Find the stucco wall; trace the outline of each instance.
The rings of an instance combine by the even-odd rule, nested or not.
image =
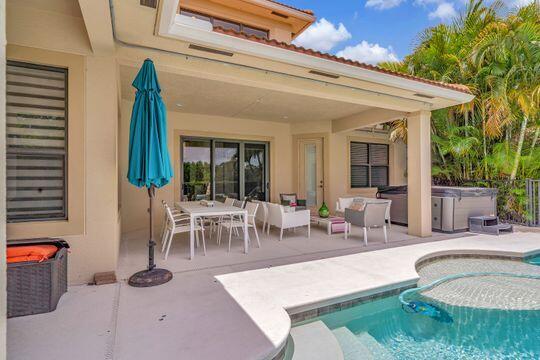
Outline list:
[[[5,75],[6,51],[6,35],[5,28],[3,25],[0,29],[0,158],[3,164],[6,164],[5,143],[5,135],[6,117],[5,113],[6,89]],[[6,261],[5,256],[1,256],[0,259],[0,348],[0,360],[6,360]],[[0,167],[0,251],[4,254],[6,243],[6,209],[5,205],[6,195],[6,173],[5,166]],[[0,24],[5,24],[5,2],[0,2]]]
[[[7,37],[8,45],[7,58],[34,63],[68,68],[68,221],[43,221],[7,225],[7,237],[13,239],[36,237],[63,237],[72,245],[69,257],[69,283],[74,284],[86,283],[91,280],[94,273],[115,270],[117,264],[120,229],[118,203],[117,136],[118,116],[118,66],[114,57],[101,57],[93,56],[77,2],[53,1],[46,3],[29,0],[7,1]]]
[[[293,139],[293,153],[296,149],[295,139],[304,138],[314,138],[319,137],[324,139],[324,171],[325,183],[324,199],[332,211],[338,198],[357,195],[362,196],[374,197],[376,193],[376,188],[351,189],[350,184],[349,142],[354,141],[389,144],[389,185],[403,185],[407,183],[406,174],[406,145],[400,142],[391,142],[386,134],[354,131],[338,133],[332,133],[332,125],[330,120],[321,122],[307,122],[294,124],[291,128]],[[293,172],[293,183],[298,184],[298,175]],[[297,155],[293,155],[293,165],[297,160]]]
[[[386,134],[374,134],[354,132],[348,132],[336,134],[331,133],[331,122],[311,122],[291,124],[211,116],[168,111],[168,145],[175,172],[175,179],[168,185],[159,190],[157,194],[157,202],[164,200],[171,204],[180,199],[180,181],[179,177],[180,155],[180,135],[268,141],[270,145],[270,165],[271,201],[278,202],[279,193],[297,191],[298,182],[296,141],[301,138],[323,137],[324,143],[325,200],[332,210],[338,197],[358,195],[375,196],[375,189],[349,189],[349,141],[381,142],[390,145],[390,183],[394,185],[406,184],[406,179],[404,175],[405,163],[405,145],[391,143]],[[120,165],[122,229],[124,233],[148,228],[148,219],[147,215],[148,199],[146,190],[134,187],[126,181],[128,138],[132,102],[122,100],[122,118],[120,128]],[[160,224],[163,215],[159,206],[155,216],[156,223]]]
[[[203,115],[168,111],[168,145],[175,172],[175,179],[169,184],[157,191],[157,201],[165,200],[171,205],[180,198],[179,168],[180,164],[180,144],[179,140],[182,135],[265,141],[270,142],[270,172],[271,196],[273,201],[277,201],[280,192],[291,192],[293,188],[291,176],[291,140],[289,124]],[[132,102],[124,100],[122,104],[122,119],[120,127],[120,159],[122,226],[122,233],[148,228],[148,218],[146,210],[148,206],[148,197],[145,189],[139,189],[128,183],[126,178],[127,170],[129,126]],[[155,215],[159,224],[162,219],[161,210],[158,206]]]

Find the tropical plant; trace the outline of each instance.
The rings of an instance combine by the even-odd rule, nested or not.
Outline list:
[[[523,179],[530,178],[540,179],[540,151],[538,144],[540,133],[540,0],[534,1],[528,5],[508,10],[502,1],[470,0],[466,10],[450,24],[441,24],[427,29],[418,36],[414,51],[400,62],[378,64],[384,68],[443,82],[466,85],[475,96],[471,103],[432,112],[432,174],[435,183],[459,185],[494,186],[499,188],[499,214],[506,218],[525,219],[525,196]],[[406,119],[389,123],[391,138],[407,140]]]
[[[414,51],[401,62],[378,64],[385,68],[439,81],[466,85],[476,97],[471,103],[432,112],[433,164],[433,177],[443,179],[514,179],[524,177],[540,178],[540,153],[536,149],[540,133],[539,105],[540,99],[540,9],[538,1],[522,7],[508,11],[501,1],[486,3],[482,0],[471,0],[465,11],[450,24],[441,24],[423,31],[418,37]],[[389,123],[392,139],[406,139],[406,119]]]

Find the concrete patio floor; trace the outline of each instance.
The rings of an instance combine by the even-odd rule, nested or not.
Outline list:
[[[38,358],[43,359],[96,359],[202,359],[256,359],[273,345],[214,277],[221,274],[295,263],[393,247],[403,246],[464,236],[464,234],[436,234],[432,237],[422,239],[407,235],[405,227],[393,226],[389,234],[389,244],[384,244],[381,230],[373,230],[368,234],[369,246],[364,248],[359,229],[353,229],[353,236],[346,241],[341,234],[328,237],[322,228],[313,228],[310,240],[301,229],[288,233],[280,243],[273,231],[270,237],[261,236],[262,248],[252,247],[248,255],[242,253],[242,240],[234,239],[231,253],[227,253],[226,242],[217,247],[215,239],[207,240],[207,256],[202,256],[202,248],[197,249],[194,261],[187,260],[188,240],[184,237],[175,238],[168,261],[164,261],[158,251],[157,264],[174,272],[174,277],[171,282],[156,288],[138,289],[129,287],[124,280],[134,272],[143,268],[146,262],[146,247],[145,232],[128,234],[123,239],[118,271],[119,283],[105,286],[71,286],[67,294],[62,297],[56,311],[52,313],[8,319],[8,358],[13,360]]]

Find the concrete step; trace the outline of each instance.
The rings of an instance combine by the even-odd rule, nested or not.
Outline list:
[[[321,321],[317,321],[292,328],[291,330],[291,334],[294,344],[294,352],[292,360],[344,360],[344,356],[337,339],[329,328]]]
[[[347,327],[342,327],[331,331],[333,333],[340,345],[344,355],[344,360],[394,360],[394,357],[367,332],[363,332],[359,334],[354,334]]]

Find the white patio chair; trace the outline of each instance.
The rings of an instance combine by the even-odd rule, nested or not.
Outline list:
[[[184,215],[180,211],[175,208],[170,208],[167,203],[163,200],[162,199],[162,204],[164,211],[164,220],[163,218],[160,234],[160,238],[162,245],[164,244],[165,240],[165,232],[167,228],[169,220],[168,214],[166,209],[169,208],[174,218],[180,218]],[[164,247],[163,245],[162,248]]]
[[[218,234],[218,245],[221,239],[222,233],[222,228],[229,229],[229,237],[228,252],[230,252],[232,235],[232,231],[239,228],[244,229],[244,221],[242,217],[239,218],[231,217],[228,219],[222,220],[220,224],[220,228]],[[248,232],[250,228],[254,229],[255,234],[259,249],[261,247],[257,229],[256,224],[255,218],[259,204],[252,202],[247,202],[245,208],[247,212]]]
[[[347,239],[348,235],[351,231],[351,225],[362,226],[365,246],[368,244],[367,237],[367,230],[368,230],[374,227],[382,227],[384,235],[384,242],[387,243],[386,215],[389,204],[385,202],[366,202],[363,210],[355,210],[348,208],[345,209],[345,220],[346,224],[345,239]]]
[[[266,227],[267,226],[268,218],[268,203],[264,201],[254,200],[252,201],[259,204],[259,206],[256,215],[256,220],[258,220],[261,224],[262,222],[262,231],[264,235]]]
[[[238,207],[243,209],[245,207],[246,203],[246,201],[245,200],[241,201],[242,200],[233,199],[233,206]]]
[[[170,249],[174,235],[181,233],[187,233],[191,231],[190,220],[190,216],[186,214],[182,214],[175,218],[172,213],[171,209],[165,203],[165,207],[168,218],[165,240],[162,246],[162,251],[166,247],[164,259],[167,260]],[[197,247],[199,243],[199,232],[201,232],[204,255],[206,255],[206,250],[204,230],[204,220],[201,218],[196,218],[194,226],[195,235]]]
[[[224,215],[226,216],[214,217],[213,222],[211,229],[211,235],[213,232],[217,232],[217,237],[216,241],[219,246],[220,243],[220,223],[230,221],[232,217],[233,220],[240,220],[238,216],[234,216]],[[242,208],[244,208],[245,201],[241,201],[233,198],[226,197],[223,203],[227,206],[232,206]],[[240,236],[237,228],[234,228],[235,234],[236,236]]]
[[[274,226],[280,228],[280,242],[283,237],[283,233],[284,229],[287,229],[300,227],[307,226],[307,235],[310,239],[310,210],[299,210],[291,212],[285,212],[284,207],[278,204],[268,203],[268,219],[267,234],[269,234],[270,226]]]

